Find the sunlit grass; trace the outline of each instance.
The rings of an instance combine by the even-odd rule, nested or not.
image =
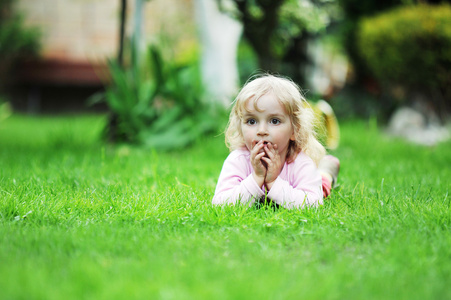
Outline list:
[[[322,208],[299,211],[230,207],[212,207],[211,202],[217,177],[228,152],[221,136],[205,139],[189,149],[164,153],[127,146],[109,147],[98,140],[105,119],[99,116],[34,118],[14,116],[0,123],[0,299],[133,299],[146,298],[169,299],[342,299],[451,299],[451,216],[450,201],[451,155],[449,142],[432,148],[414,146],[386,137],[371,123],[359,121],[342,124],[342,144],[335,153],[341,160],[340,186]]]

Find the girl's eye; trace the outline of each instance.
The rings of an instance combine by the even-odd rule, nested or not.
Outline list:
[[[276,125],[280,124],[280,120],[275,118],[271,119],[270,123],[274,125]]]
[[[255,125],[256,124],[256,120],[254,119],[248,119],[246,122],[246,124],[251,125]]]

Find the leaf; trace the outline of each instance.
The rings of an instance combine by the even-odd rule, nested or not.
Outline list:
[[[155,92],[156,93],[160,92],[161,89],[165,86],[166,80],[163,67],[163,60],[161,54],[159,50],[156,46],[153,46],[149,47],[149,55],[151,62],[153,66],[153,73],[156,85]]]

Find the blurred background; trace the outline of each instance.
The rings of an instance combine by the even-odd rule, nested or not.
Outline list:
[[[393,134],[402,136],[414,142],[431,145],[449,138],[449,119],[451,108],[451,1],[383,0],[70,0],[0,0],[0,121],[12,113],[37,115],[87,113],[108,113],[106,137],[111,141],[156,145],[166,148],[185,146],[203,134],[218,131],[218,120],[225,120],[229,106],[240,87],[254,74],[269,72],[290,77],[301,86],[310,101],[325,100],[333,107],[339,120],[362,118],[375,121]]]

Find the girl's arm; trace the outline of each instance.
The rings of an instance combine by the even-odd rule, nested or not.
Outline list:
[[[215,204],[233,204],[240,203],[252,205],[255,201],[255,199],[264,196],[264,192],[258,185],[253,176],[249,161],[249,153],[241,150],[236,150],[229,155],[225,161],[219,177],[212,203]]]
[[[304,154],[301,153],[295,161],[289,166],[290,170],[287,180],[283,179],[279,176],[272,184],[267,196],[276,203],[288,209],[323,205],[322,179],[313,161]]]

